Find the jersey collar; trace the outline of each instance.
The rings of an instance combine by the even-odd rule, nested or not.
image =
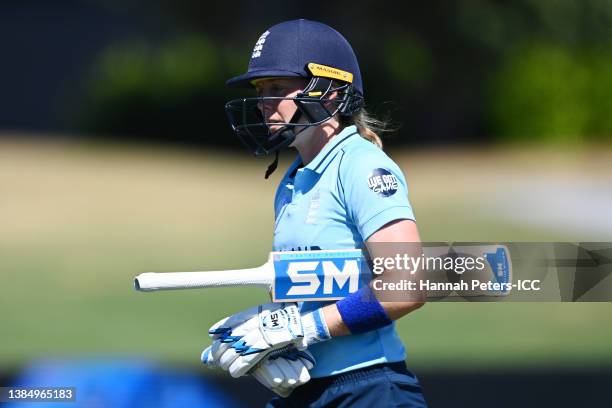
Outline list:
[[[353,136],[358,134],[356,126],[352,125],[346,127],[337,135],[331,139],[315,157],[305,168],[320,174],[324,171],[327,166],[344,145],[346,145]]]

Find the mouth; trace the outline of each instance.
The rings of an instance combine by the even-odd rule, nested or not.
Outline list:
[[[273,133],[279,130],[284,126],[284,122],[278,121],[268,121],[268,126],[271,132]]]

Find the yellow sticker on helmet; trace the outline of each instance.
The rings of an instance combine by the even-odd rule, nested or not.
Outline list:
[[[319,64],[313,63],[309,63],[307,66],[312,75],[315,76],[328,78],[335,79],[347,82],[352,83],[353,79],[353,75],[352,73],[335,68]]]

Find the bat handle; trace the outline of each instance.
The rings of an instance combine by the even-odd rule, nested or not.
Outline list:
[[[197,272],[179,272],[161,273],[149,272],[143,273],[135,277],[134,282],[134,288],[139,291],[149,292],[147,291],[169,290],[202,288],[243,286],[255,286],[270,287],[274,279],[273,272],[264,265],[260,267],[255,268],[236,270]]]

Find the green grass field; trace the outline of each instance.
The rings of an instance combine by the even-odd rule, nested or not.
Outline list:
[[[199,351],[209,343],[205,330],[221,317],[267,299],[266,294],[256,290],[226,289],[142,294],[132,290],[132,277],[141,272],[241,268],[263,263],[271,246],[273,218],[272,197],[280,171],[269,182],[262,179],[267,162],[236,154],[193,152],[163,148],[110,145],[87,145],[64,142],[50,143],[20,142],[15,139],[0,139],[0,323],[2,338],[0,369],[8,370],[36,357],[73,356],[93,353],[149,356],[170,363],[198,365]],[[612,148],[550,151],[518,149],[430,152],[394,152],[393,156],[406,172],[422,237],[431,241],[546,241],[611,240],[605,231],[568,228],[551,223],[535,226],[512,217],[508,191],[523,200],[521,185],[534,177],[578,183],[612,174]],[[585,367],[612,363],[611,304],[510,303],[431,303],[400,321],[399,331],[408,348],[410,365],[430,369],[504,369],[542,366]],[[290,160],[285,156],[281,168]]]

